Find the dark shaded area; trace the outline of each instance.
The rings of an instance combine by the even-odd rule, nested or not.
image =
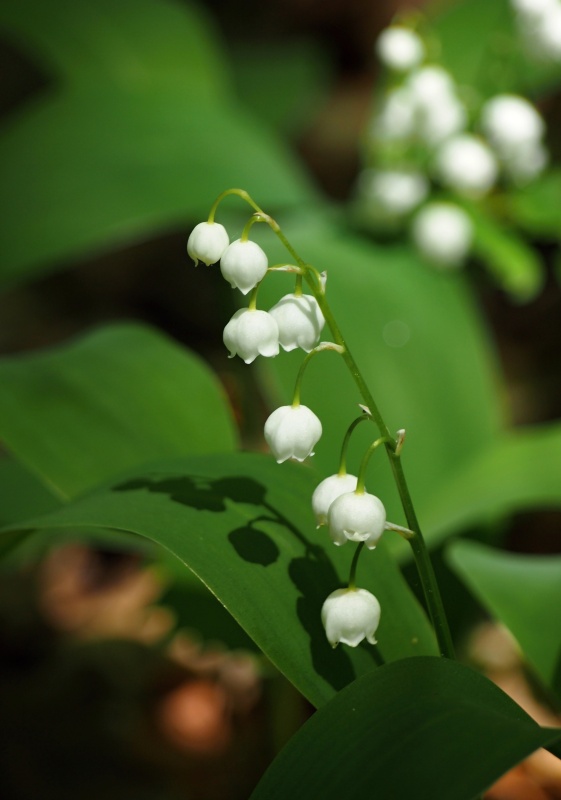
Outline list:
[[[141,800],[223,800],[245,800],[273,754],[262,704],[251,716],[235,721],[235,734],[227,750],[202,757],[178,748],[165,736],[160,719],[160,706],[167,696],[193,678],[189,670],[170,660],[157,648],[129,640],[76,641],[50,627],[40,613],[37,574],[32,570],[26,575],[2,573],[0,583],[0,692],[2,746],[0,750],[0,796],[5,800],[100,800],[122,800],[130,798]]]
[[[259,564],[266,567],[276,562],[280,554],[279,548],[273,540],[265,533],[254,527],[255,523],[259,521],[259,519],[252,522],[246,526],[235,529],[227,537],[238,555],[244,560],[250,563]]]
[[[340,581],[323,548],[311,544],[305,535],[291,523],[288,518],[266,500],[266,488],[250,477],[230,477],[213,480],[188,476],[174,479],[137,479],[114,486],[114,491],[132,491],[145,490],[167,494],[172,501],[200,510],[220,513],[226,509],[226,500],[241,503],[250,503],[262,508],[264,513],[258,514],[245,525],[230,532],[228,538],[238,556],[249,563],[266,567],[276,562],[280,554],[279,548],[272,538],[256,526],[261,522],[282,526],[283,530],[297,538],[305,549],[305,557],[291,559],[289,569],[289,577],[300,594],[297,603],[297,615],[310,640],[311,657],[314,668],[334,689],[339,690],[356,678],[355,670],[347,653],[343,648],[332,649],[327,640],[321,621],[321,610],[325,597],[325,587],[340,588]],[[384,663],[377,649],[369,645],[367,650],[376,664]]]
[[[114,486],[112,490],[120,492],[141,490],[168,495],[172,501],[201,510],[215,512],[226,511],[225,501],[228,499],[234,502],[263,505],[266,491],[265,487],[250,478],[240,477],[234,477],[215,480],[209,480],[205,478],[195,478],[188,476],[182,476],[177,478],[151,479],[136,479]]]

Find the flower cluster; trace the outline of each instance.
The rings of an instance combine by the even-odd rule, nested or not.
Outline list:
[[[187,244],[188,254],[196,263],[200,261],[208,265],[220,261],[220,270],[226,281],[245,295],[253,291],[249,306],[234,313],[224,330],[223,339],[231,357],[238,355],[248,364],[254,361],[257,356],[273,357],[279,354],[280,347],[288,351],[299,347],[309,353],[318,343],[325,322],[316,299],[299,291],[286,295],[268,311],[258,310],[256,306],[256,289],[267,273],[269,267],[267,255],[257,243],[243,237],[230,243],[228,235],[223,226],[212,220],[200,223],[193,229]]]
[[[469,208],[502,184],[526,185],[542,172],[548,161],[548,153],[544,143],[545,125],[536,108],[525,98],[514,94],[499,94],[483,102],[472,89],[458,86],[450,73],[431,59],[428,46],[416,30],[397,24],[383,30],[376,43],[376,54],[388,72],[387,86],[378,99],[369,132],[369,160],[357,183],[358,209],[366,224],[386,230],[407,231],[417,250],[428,263],[439,268],[459,267],[467,260],[475,239],[474,217]],[[542,48],[552,57],[561,58],[561,0],[512,0],[518,18],[537,49]]]
[[[257,309],[258,286],[270,270],[267,256],[260,246],[247,238],[251,225],[257,221],[273,222],[261,212],[256,213],[245,227],[241,237],[231,243],[225,228],[214,221],[214,212],[223,195],[215,203],[207,222],[198,223],[189,237],[187,248],[192,260],[209,265],[219,261],[221,273],[231,286],[250,296],[249,305],[236,311],[224,329],[223,338],[230,357],[239,356],[248,364],[259,356],[270,357],[277,356],[281,348],[288,351],[298,348],[307,353],[297,377],[292,403],[275,409],[265,422],[264,437],[278,463],[291,459],[303,461],[314,454],[314,449],[322,434],[321,421],[311,409],[300,403],[300,390],[305,367],[311,357],[327,349],[345,354],[344,345],[319,341],[325,321],[319,304],[325,292],[325,277],[300,261],[297,266],[285,265],[281,267],[296,274],[295,291],[285,295],[268,311]],[[377,599],[365,589],[356,588],[354,580],[358,555],[363,546],[373,551],[386,528],[407,531],[387,522],[382,500],[365,490],[365,471],[369,457],[379,444],[388,442],[385,438],[379,439],[368,449],[357,476],[347,473],[345,465],[346,449],[350,435],[358,422],[372,417],[364,406],[363,415],[351,423],[345,437],[338,473],[323,480],[313,492],[312,507],[318,526],[327,526],[331,541],[339,547],[349,542],[358,544],[347,588],[334,590],[324,602],[321,615],[328,641],[335,647],[340,641],[354,647],[364,639],[373,644],[380,619],[380,606]],[[404,69],[424,56],[412,42],[392,35],[383,47],[389,59],[396,40],[401,50],[398,69]],[[307,270],[314,272],[313,295],[302,293],[303,278]],[[403,184],[413,195],[420,191],[413,178],[404,176]],[[230,192],[243,195],[238,189]]]

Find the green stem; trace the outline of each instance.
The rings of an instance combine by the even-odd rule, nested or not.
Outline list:
[[[301,386],[305,370],[310,360],[317,354],[326,350],[333,350],[341,354],[343,353],[341,347],[330,342],[322,342],[308,353],[303,360],[296,378],[295,386],[293,395],[292,406],[296,407],[300,404]]]
[[[364,545],[364,542],[360,542],[357,547],[355,551],[351,565],[348,586],[352,590],[356,589],[356,571],[359,557]]]
[[[400,454],[396,453],[390,443],[393,439],[387,426],[335,320],[324,294],[316,290],[314,278],[308,281],[335,341],[344,348],[343,357],[356,384],[360,394],[370,413],[376,423],[383,438],[387,438],[386,449],[408,526],[416,534],[410,540],[426,603],[438,643],[441,655],[450,658],[454,658],[454,648],[439,589],[429,556],[402,467]]]
[[[212,222],[219,202],[228,195],[235,194],[250,204],[259,216],[255,221],[263,221],[268,224],[291,255],[298,266],[304,270],[305,277],[329,327],[362,398],[385,441],[385,446],[408,525],[415,534],[410,541],[420,579],[422,584],[427,608],[431,618],[441,655],[450,658],[454,658],[454,649],[439,589],[402,467],[401,460],[401,445],[396,452],[396,444],[352,355],[348,348],[326,299],[320,275],[317,270],[303,261],[285,236],[276,221],[262,210],[244,189],[228,189],[217,198],[207,221]],[[298,403],[301,378],[303,373],[304,363],[297,379]],[[310,357],[319,347],[305,358],[306,365]]]
[[[357,425],[363,421],[371,419],[368,414],[363,414],[354,420],[349,426],[345,435],[342,446],[341,451],[338,474],[339,476],[343,476],[347,474],[346,465],[346,455],[351,435]]]
[[[371,456],[376,449],[382,444],[391,445],[393,441],[387,437],[380,437],[369,446],[363,457],[359,470],[357,484],[355,491],[356,494],[364,494],[365,490],[365,482],[367,466]]]

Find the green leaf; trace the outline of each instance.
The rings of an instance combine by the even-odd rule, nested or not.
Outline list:
[[[544,268],[536,251],[529,245],[513,230],[501,226],[489,215],[472,206],[470,211],[474,227],[474,236],[473,253],[481,259],[500,287],[521,301],[526,301],[535,296],[544,284]]]
[[[8,457],[0,458],[0,485],[2,489],[2,501],[0,507],[0,527],[34,516],[44,514],[56,509],[60,506],[60,500],[56,497],[33,475],[20,463]]]
[[[542,729],[513,701],[483,676],[455,662],[432,658],[414,658],[388,665],[359,679],[340,693],[305,724],[275,760],[251,796],[252,800],[301,799],[347,800],[410,798],[417,800],[473,800],[506,771],[539,747],[560,740],[561,730]]]
[[[557,508],[561,506],[561,487],[559,481],[561,470],[561,423],[532,429],[519,429],[514,433],[503,436],[464,464],[446,480],[442,480],[433,497],[425,518],[430,541],[433,546],[447,536],[516,512],[538,507],[545,508]]]
[[[447,546],[446,554],[448,562],[460,578],[489,611],[509,629],[518,642],[528,660],[534,667],[545,684],[559,690],[561,685],[555,686],[558,679],[561,656],[561,619],[557,611],[561,606],[561,556],[533,556],[496,551],[478,543],[467,541],[456,541]]]
[[[450,70],[459,83],[492,93],[494,80],[503,79],[503,75],[497,75],[496,64],[499,56],[503,62],[506,41],[512,51],[515,36],[514,19],[508,0],[494,0],[490,3],[486,0],[461,0],[447,5],[432,21],[441,46],[441,57],[446,68]]]
[[[214,376],[199,358],[181,348],[166,337],[146,327],[122,324],[100,329],[69,345],[42,353],[0,360],[0,438],[17,458],[61,496],[71,496],[131,467],[153,459],[190,453],[216,452],[233,449],[236,443],[233,422],[224,395]]]
[[[326,53],[321,49],[316,41],[304,39],[288,39],[284,37],[276,43],[271,41],[261,44],[253,41],[250,47],[245,41],[233,49],[232,62],[235,82],[243,102],[260,118],[267,121],[273,127],[294,137],[308,126],[326,99],[331,77],[331,70]]]
[[[561,169],[549,171],[525,187],[508,194],[502,199],[506,206],[507,214],[531,236],[559,241],[561,237]]]
[[[407,246],[378,245],[339,230],[336,224],[329,226],[307,221],[300,227],[278,220],[303,259],[327,274],[327,297],[349,347],[391,431],[406,428],[407,436],[403,454],[404,468],[421,521],[445,478],[490,442],[498,430],[501,413],[492,348],[471,301],[469,290],[461,276],[430,271]],[[341,443],[348,424],[360,413],[357,405],[362,399],[340,356],[327,352],[315,357],[305,372],[301,400],[320,416],[324,433],[316,448],[315,463],[325,476],[337,471]],[[278,403],[289,403],[302,355],[295,351],[260,364],[268,387]],[[404,523],[392,476],[382,451],[371,458],[367,488],[382,498],[392,522]],[[285,293],[293,291],[294,277],[271,274],[260,290],[260,306],[268,308]],[[362,425],[354,432],[349,452],[348,469],[356,474],[365,447],[377,436],[373,425]],[[271,242],[270,234],[266,241],[271,263],[287,259],[285,254]],[[407,547],[397,536],[391,545]],[[322,339],[329,340],[330,332],[324,328]]]
[[[211,201],[226,187],[241,184],[273,206],[296,205],[316,197],[291,155],[270,132],[235,105],[213,31],[190,5],[148,0],[115,4],[108,0],[88,0],[75,7],[63,0],[53,0],[47,6],[39,0],[12,0],[0,14],[0,25],[49,67],[61,71],[57,91],[48,91],[13,114],[0,134],[0,168],[2,172],[0,235],[3,241],[0,282],[6,285],[89,252],[207,216]]]
[[[456,2],[437,5],[433,21],[440,45],[440,55],[446,68],[450,70],[460,84],[475,90],[485,97],[501,92],[512,92],[531,95],[553,89],[561,82],[561,70],[558,63],[532,58],[525,50],[522,38],[516,24],[515,13],[509,0],[456,0]]]
[[[318,478],[309,469],[295,464],[277,465],[270,457],[247,454],[231,454],[168,461],[129,473],[118,482],[82,498],[52,514],[25,523],[25,528],[47,530],[54,528],[109,528],[138,534],[160,544],[184,562],[222,602],[262,650],[311,702],[320,705],[358,675],[374,668],[380,661],[436,652],[429,623],[382,543],[373,554],[366,554],[358,568],[358,584],[374,592],[382,605],[382,621],[378,632],[379,648],[367,645],[357,648],[331,650],[320,620],[321,606],[329,593],[347,583],[354,546],[324,549],[327,533],[315,531],[310,499]]]

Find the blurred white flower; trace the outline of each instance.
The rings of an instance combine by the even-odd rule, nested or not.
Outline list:
[[[269,358],[279,354],[279,333],[277,324],[274,318],[267,312],[248,308],[237,310],[226,326],[223,333],[223,341],[229,351],[229,357],[239,356],[249,365],[259,354]]]
[[[360,493],[353,491],[342,494],[332,502],[328,512],[329,533],[332,540],[336,545],[345,544],[347,540],[358,542],[363,541],[369,549],[374,549],[385,529],[386,519],[386,514],[384,506],[378,497],[366,492]]]
[[[476,197],[484,195],[494,185],[498,172],[498,164],[494,155],[488,146],[481,140],[471,134],[464,134],[454,137],[444,142],[436,153],[435,166],[438,176],[445,185],[456,190]]]
[[[341,642],[355,648],[365,637],[370,644],[377,644],[375,634],[380,622],[381,610],[380,605],[376,597],[365,589],[355,588],[338,589],[331,593],[324,602],[321,613],[321,617],[328,641],[334,648]]]
[[[555,61],[561,60],[561,3],[557,0],[510,0],[516,14],[519,31],[529,54],[537,60],[546,61],[550,60]]]
[[[484,105],[481,115],[481,127],[502,161],[505,171],[512,179],[519,183],[524,183],[536,177],[544,168],[548,159],[547,151],[542,142],[545,126],[542,118],[533,105],[523,97],[505,94],[493,97]]]
[[[557,0],[511,0],[511,4],[515,11],[529,18],[541,16],[549,11],[557,5]]]
[[[266,254],[258,244],[249,240],[245,241],[238,239],[229,245],[222,255],[220,266],[223,277],[230,283],[233,288],[238,288],[243,294],[247,294],[265,276],[268,266],[268,260]]]
[[[538,22],[531,35],[534,37],[538,54],[554,61],[561,61],[561,5],[558,4],[545,14]]]
[[[426,66],[415,71],[407,78],[406,85],[412,93],[417,104],[429,106],[445,97],[453,96],[455,93],[455,84],[451,76],[444,68],[437,66]]]
[[[461,265],[468,253],[473,239],[473,228],[470,218],[460,207],[450,203],[435,202],[427,205],[416,214],[412,224],[411,232],[414,243],[422,255],[435,265],[445,267],[452,267]]]
[[[309,353],[317,344],[325,321],[316,299],[310,295],[297,295],[293,293],[286,295],[268,311],[275,319],[279,329],[279,341],[284,350],[290,351],[299,347]]]
[[[326,525],[328,521],[328,513],[331,505],[340,495],[355,491],[357,483],[357,476],[346,473],[343,475],[336,474],[324,479],[316,488],[312,497],[312,508],[316,519],[317,527]]]
[[[264,433],[265,438],[277,462],[281,463],[290,458],[301,461],[314,454],[313,448],[322,435],[322,426],[318,417],[307,407],[303,405],[283,406],[274,410],[265,422]]]
[[[549,159],[549,154],[544,145],[540,142],[526,144],[516,149],[504,162],[505,171],[517,184],[524,184],[529,182],[539,175],[543,171],[547,164]]]
[[[415,112],[414,97],[407,87],[402,86],[390,91],[382,102],[378,112],[373,121],[372,132],[374,136],[387,141],[399,141],[411,137],[415,132]]]
[[[228,246],[229,242],[229,238],[225,228],[221,224],[214,222],[201,222],[195,226],[188,239],[187,248],[188,255],[193,259],[196,266],[200,260],[207,265],[215,263],[219,260]]]
[[[467,113],[462,103],[454,95],[442,99],[439,103],[423,110],[419,115],[419,127],[418,131],[420,138],[430,146],[436,146],[448,138],[463,131],[467,123]]]
[[[390,215],[401,216],[411,211],[424,200],[429,190],[429,184],[427,179],[422,173],[409,170],[378,170],[370,169],[363,172],[359,180],[359,189],[366,200],[372,201]]]
[[[397,26],[391,26],[382,31],[376,42],[376,52],[382,63],[389,68],[401,72],[407,71],[419,65],[425,56],[425,50],[423,42],[417,34],[409,29]]]
[[[427,66],[413,72],[407,79],[406,86],[412,96],[415,109],[415,115],[416,135],[430,146],[435,146],[447,138],[464,130],[467,123],[467,114],[463,104],[458,97],[456,86],[450,74],[442,68],[437,66]]]
[[[481,124],[483,132],[501,156],[507,156],[521,146],[540,141],[545,131],[545,126],[542,118],[533,105],[523,97],[510,94],[504,94],[493,97],[484,104],[481,114]]]

